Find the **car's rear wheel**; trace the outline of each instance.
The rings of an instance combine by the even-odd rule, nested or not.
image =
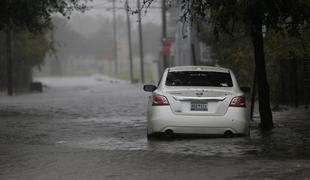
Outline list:
[[[173,139],[174,138],[174,134],[173,130],[169,129],[164,132],[164,137],[167,139]]]
[[[148,130],[147,132],[147,139],[150,140],[154,138],[154,135],[153,134],[149,134]]]
[[[228,130],[224,132],[224,136],[227,138],[231,138],[235,136],[235,135],[232,131]]]

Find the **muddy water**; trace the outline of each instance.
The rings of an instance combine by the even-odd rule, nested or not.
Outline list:
[[[172,141],[146,141],[146,128],[145,109],[148,94],[143,92],[140,85],[132,85],[126,82],[114,80],[105,77],[97,76],[95,77],[63,78],[50,78],[40,79],[48,86],[43,94],[35,94],[10,97],[0,97],[0,175],[1,179],[53,179],[57,178],[64,179],[122,179],[127,176],[131,179],[153,177],[152,173],[162,173],[174,179],[188,175],[193,179],[199,179],[207,176],[221,178],[233,176],[246,178],[250,175],[238,176],[238,172],[242,172],[243,166],[231,167],[242,159],[245,165],[254,164],[245,161],[259,159],[272,159],[276,162],[269,163],[272,168],[275,164],[278,168],[283,165],[282,161],[293,160],[294,162],[284,163],[294,172],[298,170],[303,171],[307,167],[308,162],[302,162],[310,159],[310,113],[301,108],[278,112],[274,112],[274,116],[276,128],[269,132],[263,132],[258,127],[259,120],[257,113],[251,125],[251,137],[223,138],[178,138]],[[200,170],[210,162],[220,169],[215,168],[214,172]],[[142,171],[153,166],[152,161],[159,166],[154,172]],[[268,164],[268,162],[255,161],[253,171],[262,164]],[[221,170],[221,168],[225,169],[226,174],[217,174],[215,170]],[[188,174],[184,172],[189,169],[193,172]],[[137,163],[134,168],[130,162]],[[167,169],[165,164],[173,165]],[[88,168],[82,168],[84,163]],[[82,178],[77,178],[76,173]],[[273,171],[281,171],[280,168]],[[281,173],[275,173],[280,177]]]

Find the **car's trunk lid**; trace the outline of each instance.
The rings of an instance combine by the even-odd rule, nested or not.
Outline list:
[[[217,116],[225,115],[229,106],[230,102],[233,97],[233,92],[231,87],[212,87],[208,88],[200,87],[189,88],[185,87],[174,87],[165,90],[164,92],[166,97],[167,97],[170,104],[172,110],[175,114],[186,115],[219,115]]]

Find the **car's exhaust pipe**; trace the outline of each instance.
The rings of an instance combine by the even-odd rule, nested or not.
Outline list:
[[[164,134],[165,138],[169,139],[173,139],[174,138],[174,134],[173,130],[169,129],[168,129],[164,131]]]
[[[232,131],[228,130],[224,132],[224,136],[227,138],[230,138],[234,136],[234,133]]]

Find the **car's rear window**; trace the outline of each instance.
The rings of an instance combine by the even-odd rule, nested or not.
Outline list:
[[[222,72],[218,72],[198,71],[178,71],[174,72],[168,72],[167,78],[166,81],[166,86],[205,86],[224,87],[232,87],[233,85],[231,77],[229,73]]]

